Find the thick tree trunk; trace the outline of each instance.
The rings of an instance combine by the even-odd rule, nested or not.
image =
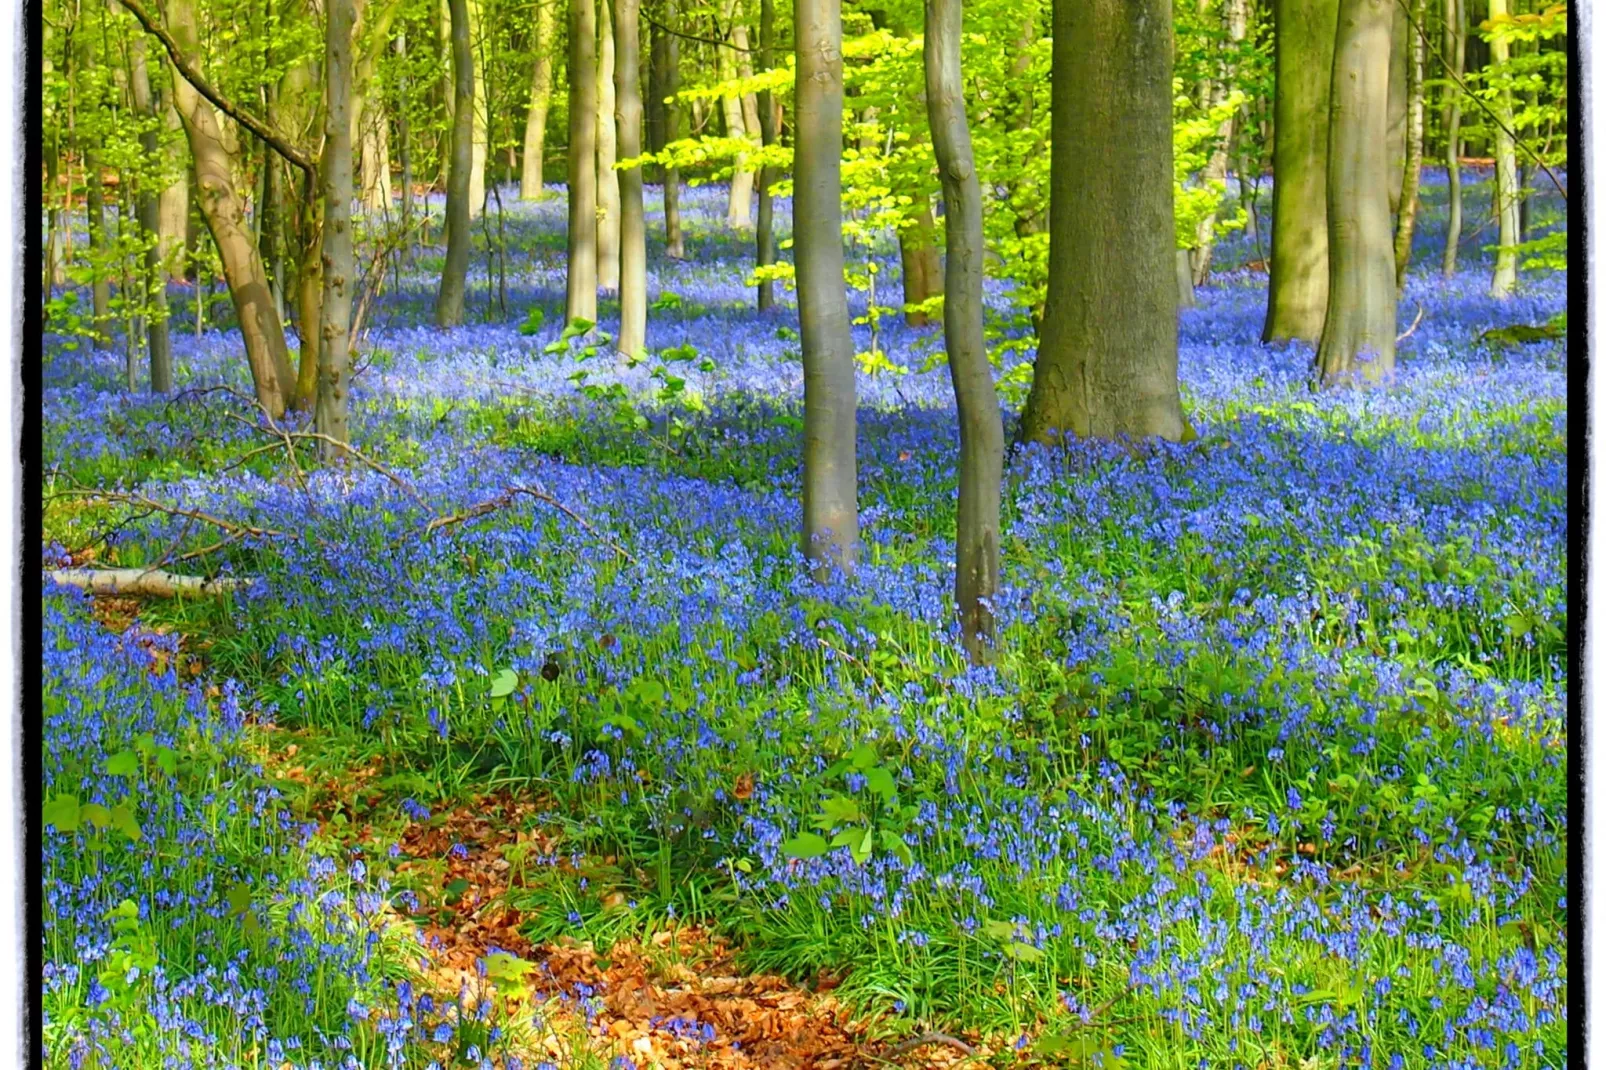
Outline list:
[[[1394,0],[1341,0],[1332,72],[1328,194],[1330,283],[1327,315],[1318,354],[1318,366],[1324,386],[1382,382],[1393,374],[1395,353],[1396,299],[1388,199],[1391,168],[1388,135],[1390,101],[1389,70]]]
[[[851,574],[857,559],[859,538],[856,485],[856,383],[853,346],[846,297],[841,221],[841,180],[843,93],[841,0],[795,0],[796,104],[794,154],[794,242],[804,383],[803,553],[816,564],[815,578],[825,580],[834,562]]]
[[[753,225],[752,206],[754,183],[754,173],[746,163],[746,156],[737,155],[730,184],[726,223],[730,227],[745,228]],[[721,100],[728,137],[747,138],[757,131],[747,130],[741,98],[733,97]],[[716,56],[718,76],[721,81],[733,81],[739,74],[734,52],[728,48],[720,47]],[[738,15],[736,0],[724,0],[723,21],[726,26],[733,26]]]
[[[1515,288],[1517,273],[1516,246],[1520,240],[1519,190],[1514,141],[1505,131],[1512,128],[1512,100],[1509,92],[1503,92],[1494,100],[1494,113],[1499,122],[1494,137],[1495,173],[1495,209],[1498,220],[1498,241],[1495,266],[1490,291],[1492,296],[1503,299],[1511,295]],[[1509,62],[1509,44],[1503,39],[1497,38],[1489,43],[1491,66]],[[1491,21],[1508,15],[1508,0],[1488,0]]]
[[[1399,212],[1403,187],[1404,169],[1407,150],[1409,45],[1410,31],[1403,2],[1394,0],[1392,13],[1391,46],[1388,70],[1387,124],[1388,203],[1391,215]]]
[[[350,333],[352,302],[351,291],[356,281],[351,220],[353,189],[352,133],[352,38],[356,15],[356,0],[325,0],[327,25],[325,57],[325,115],[324,148],[320,170],[324,205],[323,282],[319,329],[318,388],[315,413],[317,430],[331,441],[320,441],[320,455],[327,461],[344,452],[335,444],[348,442],[348,412]]]
[[[619,288],[621,227],[620,177],[614,166],[618,158],[617,133],[615,115],[615,77],[616,61],[611,0],[597,0],[599,29],[597,84],[598,93],[595,158],[597,190],[597,264],[598,284],[604,292],[613,292]]]
[[[474,152],[475,83],[467,0],[449,0],[450,10],[454,104],[446,213],[447,252],[436,304],[436,324],[442,327],[456,327],[463,323],[467,270],[470,257]]]
[[[1424,41],[1413,27],[1425,25],[1426,0],[1410,0],[1413,11],[1404,31],[1409,35],[1408,63],[1406,150],[1400,201],[1395,231],[1394,252],[1397,298],[1402,297],[1409,267],[1418,205],[1425,127],[1424,87],[1426,54]]]
[[[173,74],[174,99],[190,144],[201,211],[220,256],[242,336],[258,402],[275,419],[280,418],[292,400],[292,373],[282,323],[277,316],[261,259],[244,221],[244,207],[235,189],[232,163],[225,149],[218,119],[210,104],[175,70]],[[182,51],[193,62],[197,56],[195,14],[191,0],[170,0],[166,5],[168,28]]]
[[[1460,165],[1461,145],[1461,92],[1458,80],[1464,75],[1466,40],[1468,29],[1467,7],[1470,0],[1444,0],[1445,56],[1452,76],[1445,90],[1444,128],[1445,132],[1445,160],[1448,180],[1447,205],[1448,219],[1446,241],[1442,262],[1442,271],[1445,277],[1453,277],[1456,272],[1463,213]]]
[[[646,255],[642,168],[634,167],[617,173],[620,196],[620,327],[616,346],[620,353],[635,357],[645,349],[646,311]],[[611,0],[614,18],[616,123],[619,152],[627,159],[641,156],[642,110],[639,82],[640,59],[639,36],[639,0]]]
[[[596,0],[569,0],[568,191],[568,211],[566,319],[571,323],[581,320],[595,324],[597,313],[597,252],[596,131],[597,125]]]
[[[1032,387],[1022,417],[1022,437],[1039,442],[1058,441],[1067,432],[1083,436],[1182,439],[1184,430],[1177,373],[1177,310],[1172,137],[1172,25],[1170,0],[1062,0],[1054,9],[1052,111],[1053,169],[1050,216],[1050,259],[1045,318]]]
[[[143,259],[144,281],[149,293],[149,311],[147,317],[147,343],[149,354],[150,389],[153,393],[164,394],[173,390],[172,353],[167,300],[167,278],[157,244],[153,242],[146,248]],[[161,120],[161,109],[152,92],[146,60],[147,50],[145,36],[139,35],[130,41],[130,87],[135,109],[151,118],[151,124],[141,132],[141,142],[144,152],[154,160],[160,152],[157,125]],[[141,228],[153,239],[159,232],[159,194],[154,190],[141,188],[138,199],[138,215]]]
[[[538,0],[532,47],[534,53],[530,103],[524,134],[520,197],[524,200],[541,200],[543,193],[545,128],[549,111],[554,77],[554,50],[556,42],[560,0]]]
[[[910,223],[898,232],[903,283],[903,301],[906,306],[919,305],[930,298],[944,293],[944,271],[941,257],[935,245],[935,224],[929,200],[925,199]],[[904,317],[907,324],[916,327],[928,326],[932,321],[928,312],[905,309]]]
[[[756,264],[761,268],[774,265],[776,252],[773,217],[774,201],[770,186],[774,177],[771,168],[762,167],[757,174],[758,208],[756,239]],[[759,36],[760,63],[763,70],[767,71],[773,68],[774,28],[774,0],[761,0]],[[758,98],[758,119],[762,145],[767,148],[776,142],[776,128],[773,93],[766,89]],[[763,313],[774,306],[774,281],[761,277],[757,287],[757,308]]]
[[[671,99],[680,89],[679,56],[679,40],[671,33],[667,33],[664,48],[664,69],[660,84],[665,97],[663,117],[665,142],[671,143],[679,138],[680,104]],[[666,256],[671,259],[685,259],[685,254],[679,207],[679,191],[680,181],[678,167],[665,167],[663,189],[666,236]],[[666,25],[673,28],[676,22],[676,0],[665,0],[663,9]]]
[[[1326,311],[1328,283],[1327,188],[1329,104],[1339,0],[1274,0],[1276,84],[1274,111],[1272,231],[1267,313],[1262,335],[1265,342],[1300,340],[1315,343],[1320,339]]]
[[[1217,142],[1200,177],[1207,183],[1225,183],[1228,159],[1235,125],[1233,115],[1222,121],[1217,131]],[[1215,237],[1216,214],[1212,213],[1199,222],[1196,234],[1196,244],[1191,256],[1193,283],[1201,286],[1208,275]],[[1224,11],[1228,41],[1235,50],[1246,37],[1248,16],[1246,0],[1225,0]],[[1224,64],[1220,77],[1212,81],[1209,107],[1216,107],[1227,99],[1236,73],[1234,64]],[[1209,0],[1201,0],[1201,9]]]
[[[962,0],[926,0],[925,65],[927,111],[943,192],[946,216],[946,298],[944,304],[944,334],[960,429],[960,460],[955,595],[962,640],[972,661],[981,664],[989,659],[996,633],[992,601],[998,592],[1001,494],[1004,441],[1000,411],[983,332],[983,282],[984,274],[983,203],[965,111],[961,66]]]

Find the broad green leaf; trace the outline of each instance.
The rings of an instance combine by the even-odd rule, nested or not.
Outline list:
[[[80,807],[79,812],[82,821],[98,830],[108,828],[113,822],[113,813],[107,807],[97,804],[85,804]]]
[[[802,859],[818,857],[827,853],[830,848],[826,840],[817,834],[809,832],[802,832],[797,836],[782,842],[781,847],[783,853],[790,857]]]
[[[110,822],[111,826],[121,832],[131,840],[138,841],[142,838],[142,830],[132,807],[127,804],[121,804],[111,809]]]
[[[883,800],[890,804],[896,796],[896,786],[892,773],[884,766],[875,766],[866,774],[867,786],[869,790],[881,796]]]
[[[134,775],[138,769],[138,755],[132,750],[123,750],[112,755],[106,760],[105,771],[108,775],[125,777]]]
[[[504,698],[513,693],[519,682],[519,674],[511,668],[504,668],[493,678],[490,690],[490,697],[494,699]]]
[[[55,827],[60,833],[74,833],[79,827],[81,812],[79,801],[75,795],[67,794],[56,794],[47,799],[42,809],[42,817],[44,822]]]
[[[857,864],[863,865],[870,857],[873,845],[873,828],[867,826],[864,830],[862,838],[858,844],[852,848],[852,857]]]

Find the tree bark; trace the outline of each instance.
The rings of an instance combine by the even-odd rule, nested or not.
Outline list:
[[[483,212],[486,201],[487,161],[489,153],[489,102],[485,89],[486,83],[482,51],[479,46],[483,27],[482,13],[480,0],[467,0],[468,43],[472,97],[471,151],[467,200],[469,220],[478,219]]]
[[[1414,27],[1425,25],[1426,0],[1410,0],[1412,11],[1404,31],[1408,36],[1406,153],[1395,233],[1394,250],[1397,300],[1403,296],[1410,261],[1418,201],[1424,145],[1425,43]]]
[[[381,213],[388,211],[392,195],[390,177],[389,133],[384,98],[378,91],[372,91],[367,97],[360,116],[361,174],[361,192],[364,208],[370,212]]]
[[[180,597],[188,595],[215,596],[252,586],[259,581],[252,577],[222,577],[208,578],[175,574],[160,570],[129,568],[125,569],[64,569],[45,573],[50,582],[79,589],[92,594],[113,595],[129,597]]]
[[[644,351],[647,307],[646,284],[646,255],[642,168],[634,167],[617,173],[620,196],[620,327],[616,346],[619,352],[633,357]],[[618,150],[625,159],[641,156],[642,110],[640,89],[639,0],[612,0],[616,54],[615,91]]]
[[[220,256],[242,336],[258,402],[275,420],[281,417],[292,400],[293,378],[282,323],[277,316],[261,259],[244,222],[244,207],[235,189],[232,162],[224,148],[220,125],[212,107],[177,69],[173,70],[174,99],[190,144],[201,211]],[[190,65],[194,66],[197,49],[193,0],[169,0],[166,6],[169,30]]]
[[[903,283],[903,301],[906,306],[919,305],[930,298],[944,293],[944,271],[942,261],[935,245],[935,224],[929,199],[925,199],[911,221],[898,232]],[[928,326],[932,321],[928,312],[905,309],[904,317],[907,324],[914,327]]]
[[[680,89],[679,56],[679,39],[672,33],[667,33],[664,48],[665,68],[660,82],[665,98],[663,117],[665,143],[671,143],[679,138],[680,105],[672,99]],[[666,234],[666,256],[671,259],[685,259],[685,254],[679,207],[679,167],[670,166],[665,168],[663,179],[663,191]],[[663,9],[666,25],[674,28],[676,20],[676,0],[665,0]]]
[[[841,0],[795,0],[796,105],[794,152],[794,244],[804,382],[803,553],[815,564],[814,577],[824,581],[835,563],[851,574],[857,559],[859,538],[856,485],[856,388],[853,346],[846,297],[841,221],[841,179],[843,88]]]
[[[190,163],[185,157],[184,147],[176,140],[170,140],[168,171],[172,180],[159,196],[159,251],[166,269],[182,278],[186,274],[182,253],[187,239],[190,199]],[[163,119],[169,134],[182,134],[182,123],[170,94],[164,94]]]
[[[1001,416],[983,331],[983,284],[984,272],[983,205],[965,110],[961,66],[962,0],[925,0],[926,27],[924,57],[928,119],[943,192],[946,217],[946,298],[944,304],[944,335],[960,430],[960,459],[955,596],[962,640],[973,663],[988,661],[997,635],[992,602],[998,592],[1001,494],[1004,442]]]
[[[172,391],[172,355],[167,296],[167,277],[156,238],[159,234],[159,193],[142,187],[138,196],[138,213],[140,226],[152,240],[143,254],[144,282],[149,294],[149,310],[146,318],[151,393],[162,394]],[[150,159],[158,158],[160,150],[157,126],[162,120],[162,111],[152,92],[147,66],[145,36],[137,35],[129,44],[130,70],[130,87],[135,109],[150,117],[152,123],[143,130],[140,137],[143,150]]]
[[[761,167],[757,173],[758,207],[756,238],[756,263],[761,269],[775,264],[776,251],[773,219],[774,199],[770,186],[774,176],[771,168]],[[759,35],[760,63],[764,71],[772,70],[774,62],[774,0],[761,0]],[[773,93],[766,89],[758,97],[758,120],[762,144],[766,149],[775,143],[776,131]],[[761,313],[774,307],[774,280],[761,277],[757,287],[757,307]]]
[[[475,86],[468,6],[468,0],[449,0],[454,102],[446,213],[447,252],[436,304],[436,324],[442,327],[456,327],[463,323],[467,268],[470,257],[474,147]]]
[[[1503,300],[1514,292],[1517,275],[1517,256],[1515,247],[1520,240],[1519,190],[1514,141],[1505,131],[1512,128],[1512,104],[1510,92],[1501,92],[1494,102],[1494,110],[1498,123],[1494,138],[1495,172],[1495,209],[1498,220],[1498,244],[1490,294]],[[1510,45],[1503,39],[1498,38],[1490,42],[1491,67],[1509,62]],[[1492,21],[1508,14],[1508,0],[1489,0],[1489,15]]]
[[[615,122],[615,81],[616,59],[611,0],[597,0],[599,31],[597,83],[598,93],[596,136],[597,228],[597,264],[598,284],[604,292],[618,291],[620,282],[621,203],[620,174],[613,168],[618,158],[617,132]]]
[[[568,181],[568,266],[566,286],[566,318],[571,324],[579,320],[595,323],[597,312],[597,253],[596,132],[597,123],[596,22],[595,0],[569,0]]]
[[[1329,257],[1330,271],[1328,309],[1317,358],[1322,385],[1340,386],[1384,381],[1393,373],[1396,319],[1396,299],[1388,199],[1391,168],[1388,134],[1390,99],[1390,44],[1394,25],[1392,0],[1341,0],[1332,73],[1328,192]]]
[[[404,75],[399,78],[398,91],[397,131],[401,186],[401,219],[404,229],[410,226],[413,213],[413,178],[409,113],[410,98],[410,80]],[[397,56],[405,59],[406,53],[405,35],[399,32],[393,45]],[[409,242],[402,254],[404,260],[411,261],[413,243]]]
[[[1400,211],[1407,146],[1409,41],[1411,33],[1403,3],[1394,0],[1392,11],[1391,49],[1388,70],[1387,124],[1388,202],[1391,215]]]
[[[1468,20],[1467,7],[1470,0],[1444,0],[1445,56],[1452,76],[1445,90],[1444,126],[1446,143],[1445,158],[1448,179],[1447,208],[1448,217],[1446,242],[1442,262],[1442,274],[1448,278],[1456,273],[1463,212],[1460,165],[1461,145],[1461,91],[1458,82],[1465,72],[1465,55]]]
[[[1200,222],[1196,231],[1196,244],[1191,254],[1192,280],[1195,285],[1202,285],[1208,275],[1215,237],[1216,214],[1212,212]],[[1225,183],[1228,159],[1235,126],[1235,116],[1229,116],[1218,127],[1216,144],[1200,177],[1207,183]],[[1225,0],[1224,10],[1228,43],[1235,49],[1247,35],[1248,12],[1245,0]],[[1212,80],[1208,107],[1215,107],[1227,100],[1236,71],[1234,64],[1223,64],[1219,77]],[[1202,9],[1209,0],[1200,0]]]
[[[752,207],[754,180],[753,170],[746,164],[746,154],[736,156],[730,184],[726,223],[732,228],[745,228],[753,225]],[[746,127],[742,102],[739,97],[729,97],[721,101],[728,136],[734,138],[749,138],[753,132]],[[716,64],[720,81],[727,82],[739,77],[734,51],[721,47],[716,50]],[[738,17],[737,0],[724,0],[723,13],[725,26],[734,26]]]
[[[319,329],[318,388],[315,413],[317,430],[328,438],[320,440],[319,453],[327,462],[343,452],[336,444],[348,442],[348,408],[351,308],[351,289],[356,280],[350,217],[353,197],[352,122],[352,39],[356,16],[356,0],[325,0],[327,25],[325,57],[325,116],[324,149],[320,171],[324,204],[323,283]]]
[[[1060,0],[1053,12],[1052,161],[1049,270],[1045,318],[1032,387],[1022,415],[1022,437],[1039,442],[1055,442],[1068,432],[1083,436],[1181,439],[1185,433],[1177,374],[1177,311],[1172,128],[1172,14],[1169,0]]]
[[[1274,118],[1271,256],[1267,311],[1261,339],[1266,342],[1301,340],[1315,344],[1321,337],[1328,296],[1327,178],[1329,106],[1339,0],[1274,0],[1276,87]]]
[[[520,195],[522,200],[535,201],[543,198],[545,128],[549,111],[554,77],[554,53],[560,0],[538,0],[532,47],[534,54],[532,73],[530,108],[525,127]]]

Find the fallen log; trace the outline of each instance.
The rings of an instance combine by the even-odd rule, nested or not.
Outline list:
[[[215,596],[250,587],[257,582],[253,577],[220,577],[210,578],[177,574],[158,569],[98,569],[74,568],[46,571],[47,578],[58,584],[74,587],[92,594],[172,598],[202,596]]]

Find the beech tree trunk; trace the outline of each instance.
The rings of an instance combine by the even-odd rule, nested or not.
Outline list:
[[[568,181],[568,210],[566,319],[572,324],[577,321],[595,322],[597,313],[597,240],[596,129],[597,125],[596,20],[595,0],[569,0]]]
[[[856,375],[846,295],[841,220],[841,180],[843,89],[841,0],[795,0],[796,104],[794,150],[794,243],[804,383],[803,550],[815,564],[814,577],[824,581],[835,563],[851,575],[857,559],[859,537],[856,486]]]
[[[1407,149],[1409,40],[1410,31],[1403,4],[1394,0],[1392,13],[1391,48],[1388,71],[1387,125],[1388,201],[1391,214],[1397,214],[1400,209]]]
[[[546,124],[549,111],[554,77],[554,51],[560,0],[538,0],[532,47],[534,53],[530,105],[524,132],[520,198],[531,201],[540,200],[544,194],[544,149]]]
[[[277,316],[261,259],[245,221],[244,207],[235,188],[232,161],[224,147],[220,124],[212,106],[174,69],[172,78],[175,104],[183,123],[191,150],[201,212],[219,253],[243,340],[258,402],[275,419],[281,418],[291,400],[294,381],[281,319]],[[192,64],[199,60],[193,0],[170,0],[165,6],[169,30],[182,52]]]
[[[79,144],[84,174],[88,240],[88,264],[91,282],[91,304],[94,348],[103,349],[110,346],[110,285],[102,165],[98,146],[92,138]],[[84,76],[88,85],[94,85],[95,54],[90,29],[81,26],[78,41],[79,61],[77,75]],[[100,99],[92,98],[83,102],[85,108],[99,110],[102,104]]]
[[[1021,437],[1038,442],[1057,442],[1066,432],[1084,436],[1182,439],[1184,430],[1177,373],[1177,312],[1172,123],[1172,21],[1170,0],[1080,0],[1056,4],[1053,15],[1052,160],[1049,269],[1045,318],[1032,387],[1022,415]]]
[[[736,228],[745,228],[753,225],[752,207],[754,176],[752,169],[746,164],[745,153],[736,157],[730,183],[726,225]],[[738,96],[721,100],[728,137],[747,138],[756,132],[747,129],[742,102]],[[716,50],[716,61],[718,76],[721,81],[735,80],[739,75],[735,53],[729,48],[721,47]],[[738,16],[736,0],[725,0],[723,7],[723,19],[726,26],[733,26]]]
[[[390,174],[389,133],[384,99],[381,93],[375,90],[368,95],[362,108],[359,122],[361,151],[361,191],[363,206],[370,212],[382,213],[388,211],[392,196]]]
[[[680,88],[679,57],[679,39],[672,33],[666,33],[663,53],[665,66],[659,82],[666,98],[663,108],[663,126],[666,145],[679,138],[680,104],[672,99]],[[666,236],[666,256],[671,259],[685,259],[685,254],[679,207],[679,167],[669,166],[664,169],[663,190]],[[663,11],[667,26],[674,28],[676,21],[676,0],[664,0]]]
[[[170,137],[166,172],[171,178],[169,185],[162,190],[159,199],[159,252],[168,271],[182,278],[186,273],[183,255],[189,224],[190,191],[189,187],[190,161],[186,158],[185,147]],[[163,118],[169,134],[182,134],[183,127],[171,94],[164,94]]]
[[[352,38],[356,17],[356,0],[325,0],[326,17],[324,149],[320,169],[324,204],[323,283],[319,329],[318,384],[315,413],[317,430],[334,441],[320,441],[319,453],[327,462],[342,452],[336,444],[348,442],[348,410],[350,333],[352,305],[351,289],[356,280],[351,223],[353,191],[352,128]]]
[[[620,176],[614,167],[618,157],[615,80],[616,54],[612,15],[612,0],[597,0],[599,16],[599,38],[597,84],[598,88],[596,155],[597,197],[598,210],[597,239],[598,282],[604,292],[618,291],[620,281],[621,205]]]
[[[1511,129],[1513,120],[1511,94],[1506,90],[1494,100],[1493,109],[1499,124],[1494,135],[1495,175],[1495,209],[1498,221],[1498,240],[1495,265],[1490,292],[1492,296],[1503,299],[1511,295],[1515,288],[1517,273],[1516,246],[1520,240],[1519,199],[1520,195],[1514,141],[1505,131]],[[1510,45],[1505,40],[1498,38],[1489,43],[1491,66],[1509,62]],[[1489,0],[1489,16],[1492,21],[1506,16],[1509,10],[1507,0]]]
[[[1201,176],[1206,183],[1225,183],[1228,159],[1235,125],[1234,116],[1229,116],[1218,126],[1216,143]],[[1193,284],[1202,285],[1208,275],[1215,237],[1216,216],[1213,212],[1200,221],[1196,233],[1196,244],[1191,256]],[[1243,41],[1247,33],[1248,12],[1245,0],[1225,0],[1224,12],[1228,42],[1234,49]],[[1219,78],[1212,80],[1207,107],[1216,107],[1228,98],[1236,68],[1234,63],[1224,63]],[[1201,0],[1201,14],[1208,1]]]
[[[620,327],[616,346],[620,353],[634,357],[644,351],[647,307],[646,284],[646,255],[642,168],[634,167],[616,173],[620,197]],[[616,121],[619,152],[627,159],[641,156],[642,108],[640,91],[639,0],[612,0],[614,20]]]
[[[1004,441],[1000,411],[983,332],[983,282],[984,274],[983,205],[965,110],[961,68],[962,0],[925,0],[926,33],[924,54],[927,111],[943,193],[946,217],[946,298],[944,304],[944,335],[960,428],[960,459],[955,596],[962,640],[973,663],[988,661],[997,632],[992,602],[998,591],[1001,493]]]
[[[1452,75],[1445,89],[1444,127],[1445,133],[1445,160],[1448,180],[1447,205],[1448,220],[1446,242],[1442,262],[1442,272],[1445,277],[1453,277],[1456,272],[1463,213],[1460,165],[1461,145],[1461,92],[1458,81],[1465,73],[1465,53],[1468,24],[1467,6],[1470,0],[1444,0],[1445,57]]]
[[[1424,41],[1413,25],[1424,25],[1426,10],[1426,0],[1410,0],[1412,11],[1404,32],[1408,34],[1406,153],[1394,241],[1394,251],[1397,299],[1403,296],[1410,260],[1418,201],[1423,153],[1425,109],[1424,105],[1425,53]]]
[[[756,263],[761,269],[773,265],[776,253],[773,218],[774,200],[770,187],[773,177],[771,168],[761,167],[757,173],[758,207],[756,238]],[[774,27],[774,0],[761,0],[759,35],[760,63],[763,71],[773,69]],[[757,106],[761,143],[767,149],[776,141],[775,103],[772,91],[766,90],[758,96]],[[774,306],[774,281],[761,277],[757,287],[757,307],[761,313]]]
[[[1339,0],[1274,0],[1276,85],[1274,112],[1272,224],[1267,313],[1262,335],[1263,342],[1298,340],[1318,343],[1326,314],[1329,277],[1327,211],[1328,123]]]
[[[436,304],[436,323],[442,327],[456,327],[463,323],[467,270],[470,257],[474,152],[475,83],[471,44],[468,0],[449,0],[454,100],[446,213],[447,252]]]
[[[944,271],[941,257],[935,245],[935,224],[929,200],[925,199],[910,223],[898,231],[903,285],[903,301],[906,306],[918,305],[930,298],[944,293]],[[904,319],[909,326],[924,327],[933,321],[928,313],[905,308]]]
[[[1389,208],[1390,153],[1388,136],[1390,43],[1394,26],[1393,0],[1341,0],[1332,72],[1328,192],[1330,282],[1326,320],[1318,352],[1318,366],[1322,385],[1339,386],[1381,382],[1393,374],[1395,351],[1396,297]]]
[[[485,208],[489,133],[488,114],[489,101],[485,92],[486,85],[482,50],[479,46],[482,29],[482,14],[480,0],[467,0],[468,41],[472,98],[473,102],[471,132],[472,143],[467,200],[470,221],[479,218]]]
[[[172,391],[172,353],[167,300],[167,278],[158,246],[154,243],[147,247],[143,256],[144,282],[148,290],[150,302],[146,325],[151,393],[162,394]],[[151,125],[140,133],[143,151],[154,160],[160,151],[156,124],[161,122],[161,110],[152,92],[146,60],[147,48],[145,35],[137,35],[129,42],[130,88],[135,109],[151,118]],[[139,225],[151,238],[159,234],[159,200],[157,192],[142,187],[138,196]]]

